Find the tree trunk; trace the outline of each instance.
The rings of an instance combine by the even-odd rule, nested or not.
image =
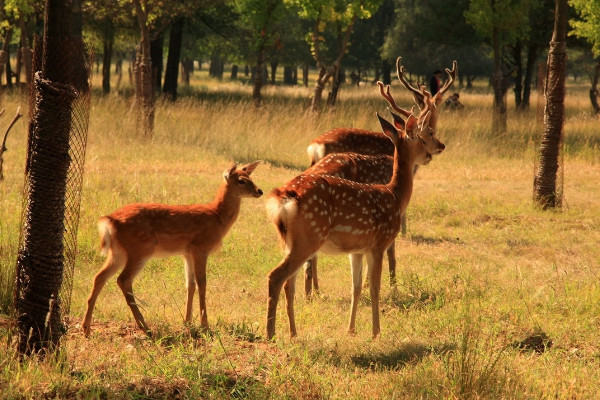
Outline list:
[[[106,22],[104,31],[103,44],[103,54],[102,77],[102,87],[104,95],[110,93],[110,84],[112,56],[113,49],[114,35],[114,29],[111,21],[110,20]]]
[[[324,66],[319,69],[319,74],[317,79],[313,93],[313,98],[312,96],[310,111],[314,113],[319,111],[321,106],[322,93],[324,89],[324,86],[326,82],[324,78],[327,76],[327,80],[328,78],[327,70]]]
[[[302,73],[303,85],[304,87],[308,87],[309,81],[309,68],[310,68],[308,64],[304,64],[302,67]]]
[[[209,68],[209,75],[213,77],[218,78],[220,81],[223,77],[224,67],[224,65],[223,61],[220,55],[215,52],[214,52],[211,57]]]
[[[5,67],[10,63],[9,51],[9,47],[12,36],[12,28],[9,27],[6,32],[6,34],[4,42],[2,48],[2,50],[0,50],[0,78],[4,72]]]
[[[391,83],[391,74],[392,68],[390,62],[387,60],[382,60],[381,70],[382,76],[382,82],[386,85],[390,85]]]
[[[186,58],[182,61],[181,65],[182,69],[182,80],[185,86],[189,86],[190,84],[190,77],[193,70],[193,60],[188,58]]]
[[[276,81],[276,73],[278,65],[278,63],[277,61],[273,61],[270,63],[271,69],[271,78],[270,83],[273,85],[275,85]]]
[[[335,68],[334,73],[333,71],[332,87],[328,97],[327,104],[329,106],[335,106],[337,100],[337,96],[340,88],[341,83],[340,82],[343,75],[343,73],[340,68]]]
[[[252,96],[255,108],[260,108],[262,99],[261,96],[261,91],[263,83],[263,74],[264,52],[262,46],[258,51],[256,56],[257,58],[257,64],[255,69],[254,78],[254,83]]]
[[[239,66],[234,64],[233,66],[232,64],[231,74],[230,79],[232,80],[236,80],[238,77]]]
[[[163,57],[164,34],[160,34],[159,36],[154,39],[150,40],[150,51],[152,78],[152,87],[155,92],[160,92],[162,85]]]
[[[283,84],[286,85],[295,85],[294,80],[293,67],[289,66],[284,66],[283,73]]]
[[[183,36],[184,18],[180,18],[172,23],[169,39],[169,45],[166,68],[163,89],[163,93],[170,99],[174,101],[177,97],[177,90],[179,66]]]
[[[501,49],[498,29],[494,27],[492,37],[494,60],[493,87],[494,93],[492,128],[493,132],[498,133],[504,132],[506,130],[507,122],[507,108],[503,88],[505,87],[504,78],[504,74],[502,66]]]
[[[559,165],[559,157],[565,109],[564,105],[566,72],[566,43],[567,21],[567,0],[556,0],[554,30],[548,56],[545,90],[544,129],[540,149],[540,164],[534,180],[534,196],[537,203],[544,209],[560,207],[562,202],[557,186],[557,173]]]
[[[78,94],[89,92],[87,70],[84,63],[83,46],[70,32],[71,2],[64,0],[46,0],[43,46],[36,46],[36,51],[42,52],[39,71],[36,76],[35,108],[32,113],[29,130],[28,158],[26,162],[27,196],[22,239],[17,260],[17,271],[14,297],[19,334],[18,349],[21,354],[45,353],[56,348],[65,329],[60,318],[62,305],[59,293],[62,288],[65,253],[64,239],[65,231],[72,227],[65,225],[67,182],[71,162],[70,149],[70,134],[73,102]],[[65,68],[65,61],[68,57],[72,61],[71,68]]]
[[[524,78],[522,106],[524,110],[529,108],[530,104],[530,97],[533,78],[533,74],[535,69],[535,65],[537,58],[537,46],[530,44],[528,47],[526,66],[525,74]]]
[[[141,127],[141,133],[145,136],[152,137],[154,122],[154,106],[152,78],[152,67],[149,30],[147,26],[147,16],[142,8],[139,0],[133,0],[141,33],[140,49],[138,66],[139,86],[139,97],[138,104],[140,115],[142,119]]]
[[[589,92],[591,104],[592,104],[594,114],[600,114],[600,107],[598,103],[598,93],[597,86],[600,74],[600,58],[594,69],[594,74],[592,78],[592,82],[590,92]]]
[[[515,99],[515,107],[518,111],[522,110],[523,90],[523,78],[522,55],[522,42],[519,40],[513,48],[513,59],[515,66],[515,85],[514,89]]]

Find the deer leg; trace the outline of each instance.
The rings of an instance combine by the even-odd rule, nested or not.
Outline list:
[[[89,335],[91,328],[92,315],[98,295],[106,283],[126,262],[126,257],[124,254],[116,253],[111,249],[100,271],[95,275],[92,290],[87,301],[87,308],[82,325],[83,332],[85,336]]]
[[[304,279],[305,297],[310,300],[312,293],[313,271],[313,261],[317,258],[316,254],[314,257],[308,260],[307,261],[304,265]]]
[[[380,334],[380,319],[379,310],[380,290],[382,266],[383,255],[383,251],[375,251],[372,253],[367,255],[367,262],[370,266],[371,274],[370,290],[372,310],[372,317],[373,325],[372,330],[374,340]]]
[[[131,260],[130,258],[127,262],[125,267],[117,279],[117,283],[121,289],[127,303],[130,308],[138,327],[142,330],[150,337],[150,331],[137,305],[133,291],[132,285],[136,275],[143,267],[145,260]]]
[[[194,257],[194,261],[195,281],[198,288],[201,323],[201,328],[208,328],[208,321],[206,303],[206,270],[208,254],[195,254]]]
[[[290,337],[296,337],[297,333],[295,324],[294,305],[295,286],[297,273],[294,273],[291,277],[286,280],[284,284],[284,289],[286,297],[286,306],[288,318],[290,326]]]
[[[402,215],[401,220],[401,233],[402,237],[405,237],[407,232],[407,225],[406,212]]]
[[[317,262],[318,258],[316,254],[306,262],[304,266],[305,272],[305,297],[310,300],[312,293],[313,288],[315,292],[318,292],[319,288],[317,274]]]
[[[318,293],[319,291],[318,274],[318,270],[317,266],[318,262],[318,258],[316,254],[312,257],[312,279],[313,289],[315,293]]]
[[[275,334],[276,312],[279,295],[284,284],[302,265],[314,252],[303,252],[300,254],[296,252],[292,249],[285,257],[283,261],[268,274],[268,293],[267,316],[267,339],[272,339]],[[290,327],[295,326],[295,321],[290,321]]]
[[[193,300],[195,293],[196,285],[195,276],[194,259],[189,255],[185,255],[184,259],[185,261],[184,267],[185,267],[186,280],[187,298],[186,307],[185,322],[188,323],[192,322],[193,316]]]
[[[394,286],[396,283],[396,267],[395,246],[395,239],[387,250],[388,263],[389,267],[390,283],[391,286]]]
[[[351,267],[352,279],[353,283],[352,290],[351,311],[348,329],[348,333],[353,335],[356,333],[355,328],[356,316],[358,303],[360,298],[362,287],[362,279],[363,275],[362,270],[362,263],[363,255],[354,253],[349,255]]]

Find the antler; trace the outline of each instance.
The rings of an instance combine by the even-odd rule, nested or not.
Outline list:
[[[457,62],[455,59],[453,62],[453,67],[450,71],[447,67],[445,70],[449,76],[449,78],[438,92],[442,96],[453,84],[457,75]]]
[[[397,105],[394,99],[390,93],[390,86],[386,84],[385,91],[384,90],[384,84],[380,81],[376,82],[379,86],[381,95],[386,99],[392,108],[394,110],[406,117],[408,118],[412,113],[412,112],[401,108]]]
[[[2,144],[0,147],[0,181],[3,180],[3,175],[2,170],[3,158],[2,160],[3,153],[7,150],[6,146],[5,146],[8,134],[12,127],[16,122],[22,115],[20,112],[20,107],[18,107],[16,114],[6,131],[3,139]],[[4,113],[4,109],[0,112],[0,116]]]
[[[398,78],[405,88],[411,92],[420,109],[423,109],[425,106],[424,99],[424,95],[419,89],[415,88],[408,82],[404,76],[404,68],[401,64],[402,57],[398,57],[396,62],[397,72]]]

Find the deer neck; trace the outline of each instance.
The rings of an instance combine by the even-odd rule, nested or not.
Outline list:
[[[239,214],[241,203],[241,198],[233,193],[225,182],[218,190],[214,200],[210,206],[221,224],[228,228],[235,222]]]
[[[391,191],[399,201],[408,203],[408,201],[412,192],[414,171],[414,158],[407,147],[406,143],[400,145],[400,153],[398,148],[394,154],[394,165],[392,177],[388,186]]]

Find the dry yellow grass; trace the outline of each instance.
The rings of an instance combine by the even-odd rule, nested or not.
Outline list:
[[[409,236],[397,241],[399,285],[390,289],[387,274],[383,278],[382,338],[370,340],[370,310],[368,297],[360,304],[356,337],[345,334],[350,298],[350,276],[346,256],[320,257],[321,295],[309,303],[297,292],[296,310],[299,338],[288,339],[285,307],[279,306],[276,342],[265,342],[266,274],[282,259],[275,232],[264,214],[264,199],[245,199],[240,216],[219,253],[209,259],[207,302],[212,333],[200,334],[182,325],[185,296],[182,262],[177,258],[150,261],[134,286],[147,321],[156,333],[151,341],[137,331],[118,287],[110,280],[97,301],[91,338],[85,339],[77,329],[94,274],[101,265],[96,228],[97,217],[134,200],[174,203],[208,202],[213,197],[223,171],[234,161],[265,160],[253,174],[255,182],[266,192],[296,175],[307,163],[305,148],[311,138],[338,125],[378,129],[374,113],[386,108],[375,87],[345,88],[335,112],[326,112],[316,119],[304,113],[307,89],[267,88],[264,108],[257,111],[249,103],[249,87],[205,81],[201,94],[172,103],[158,102],[155,135],[150,141],[136,137],[134,123],[127,117],[128,99],[114,95],[93,99],[81,212],[78,261],[76,265],[69,327],[59,359],[16,363],[10,350],[0,357],[0,386],[4,397],[157,398],[498,398],[593,398],[600,389],[598,361],[600,290],[598,283],[600,225],[599,196],[600,156],[597,120],[589,116],[584,87],[569,86],[564,159],[565,207],[559,212],[542,212],[531,204],[536,134],[535,112],[516,116],[511,107],[508,132],[501,134],[490,132],[490,94],[461,93],[466,109],[461,113],[442,112],[438,132],[448,149],[418,173],[409,210]],[[0,265],[3,271],[14,267],[25,149],[26,124],[22,122],[12,134],[5,164],[6,181],[0,184]],[[513,344],[540,330],[549,336],[553,345],[541,354],[515,348]],[[409,106],[410,97],[396,85],[391,88],[401,104]],[[1,324],[0,341],[8,347],[8,328]],[[8,111],[20,101],[10,97],[2,101]]]

